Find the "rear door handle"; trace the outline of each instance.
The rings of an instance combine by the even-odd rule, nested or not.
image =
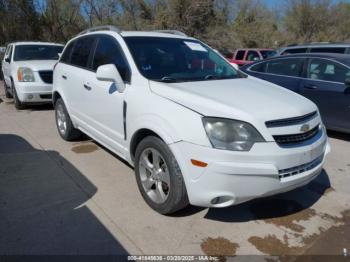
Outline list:
[[[309,84],[311,85],[304,85],[304,88],[309,89],[314,89],[312,90],[319,88],[315,85]]]
[[[89,91],[92,89],[91,86],[90,86],[86,84],[84,84],[84,88]]]
[[[67,78],[67,76],[66,75],[62,75],[62,78],[66,80]]]

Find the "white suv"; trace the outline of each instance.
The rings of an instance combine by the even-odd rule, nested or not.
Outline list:
[[[266,196],[294,189],[308,183],[320,173],[329,149],[326,133],[316,106],[305,98],[283,88],[246,75],[236,70],[221,56],[202,42],[175,31],[141,32],[122,32],[113,27],[100,27],[85,31],[67,43],[61,58],[54,71],[53,101],[55,106],[57,128],[61,137],[66,140],[76,139],[82,131],[134,166],[139,189],[146,202],[159,213],[167,214],[183,208],[188,204],[209,207],[224,207],[244,202],[254,198]]]
[[[5,94],[7,98],[13,97],[15,106],[18,109],[23,109],[27,103],[47,103],[52,101],[52,73],[55,62],[56,64],[64,45],[54,43],[34,42],[16,42],[8,45],[2,63],[2,68],[4,79]]]

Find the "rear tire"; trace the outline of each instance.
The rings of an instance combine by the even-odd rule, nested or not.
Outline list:
[[[55,114],[56,124],[58,132],[62,139],[66,140],[67,141],[73,141],[81,137],[82,134],[78,129],[74,128],[73,124],[63,101],[61,98],[58,98],[55,104]]]
[[[139,190],[144,199],[149,206],[160,214],[170,214],[186,207],[189,203],[186,189],[181,171],[175,158],[169,148],[160,138],[153,136],[148,136],[140,142],[140,143],[137,147],[135,157],[135,170],[136,178]]]
[[[14,85],[13,81],[11,82],[12,86],[12,91],[13,95],[14,103],[16,109],[19,110],[25,109],[26,105],[22,102],[19,99]]]

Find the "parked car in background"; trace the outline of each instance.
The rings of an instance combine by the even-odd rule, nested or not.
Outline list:
[[[311,100],[318,106],[325,124],[328,129],[341,131],[350,133],[350,55],[342,54],[331,54],[322,53],[318,54],[300,54],[276,57],[249,65],[240,69],[248,74],[276,84],[289,89],[306,97]]]
[[[236,64],[240,66],[251,63],[271,57],[275,55],[276,55],[276,51],[272,49],[237,49],[231,58],[228,58],[229,62],[232,63]]]
[[[6,47],[0,47],[0,61],[2,61],[6,50]],[[0,72],[0,80],[3,80],[3,74],[1,69]],[[2,68],[2,65],[1,66]]]
[[[321,172],[325,157],[329,150],[326,133],[316,106],[306,98],[277,86],[246,75],[234,69],[223,57],[203,43],[178,31],[152,32],[125,32],[111,26],[88,29],[68,42],[54,71],[53,101],[58,132],[64,140],[75,140],[82,131],[115,153],[135,167],[136,180],[140,191],[147,204],[159,213],[168,214],[185,207],[188,203],[208,207],[224,207],[244,202],[256,198],[284,192],[306,184],[312,180]]]
[[[45,103],[52,101],[52,82],[53,68],[59,57],[59,53],[62,53],[63,45],[54,43],[36,42],[16,42],[8,45],[2,62],[2,70],[4,78],[4,82],[5,94],[7,98],[13,97],[15,106],[18,109],[23,109],[27,104],[34,103]]]
[[[296,44],[290,45],[286,47],[281,48],[277,51],[278,55],[285,55],[301,53],[336,53],[349,54],[350,52],[350,43],[309,43],[311,44],[306,44],[300,45]]]

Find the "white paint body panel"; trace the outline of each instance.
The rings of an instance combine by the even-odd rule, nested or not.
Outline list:
[[[59,62],[54,72],[54,84],[53,91],[59,94],[65,103],[74,125],[133,165],[130,149],[131,142],[134,134],[141,129],[150,129],[166,142],[177,159],[183,175],[190,203],[202,206],[220,206],[211,204],[212,199],[219,196],[229,196],[233,199],[227,205],[240,203],[258,197],[284,192],[305,184],[317,176],[321,171],[325,156],[329,151],[327,136],[324,130],[312,141],[304,145],[283,148],[275,142],[273,135],[282,135],[300,133],[301,125],[267,128],[265,122],[271,120],[288,118],[301,116],[317,110],[316,106],[308,100],[288,90],[252,77],[239,79],[227,80],[175,83],[170,84],[150,81],[140,74],[121,35],[111,31],[101,31],[97,33],[110,35],[118,41],[124,52],[131,70],[131,82],[126,84],[124,93],[111,92],[111,83],[97,80],[95,72],[85,70]],[[240,120],[252,124],[267,142],[256,143],[249,152],[238,152],[214,149],[207,136],[202,123],[202,116],[213,116]],[[299,166],[314,160],[323,155],[322,162],[312,169],[283,182],[278,177],[279,170]],[[209,163],[206,168],[200,168],[190,164],[192,158]],[[126,122],[126,139],[124,138],[123,105],[124,100],[127,105]],[[308,122],[311,128],[323,123],[318,116]],[[147,36],[150,33],[130,32],[122,35]],[[153,36],[174,37],[176,36],[152,32]],[[83,88],[84,83],[92,87],[90,91]],[[63,74],[68,79],[62,79]]]

